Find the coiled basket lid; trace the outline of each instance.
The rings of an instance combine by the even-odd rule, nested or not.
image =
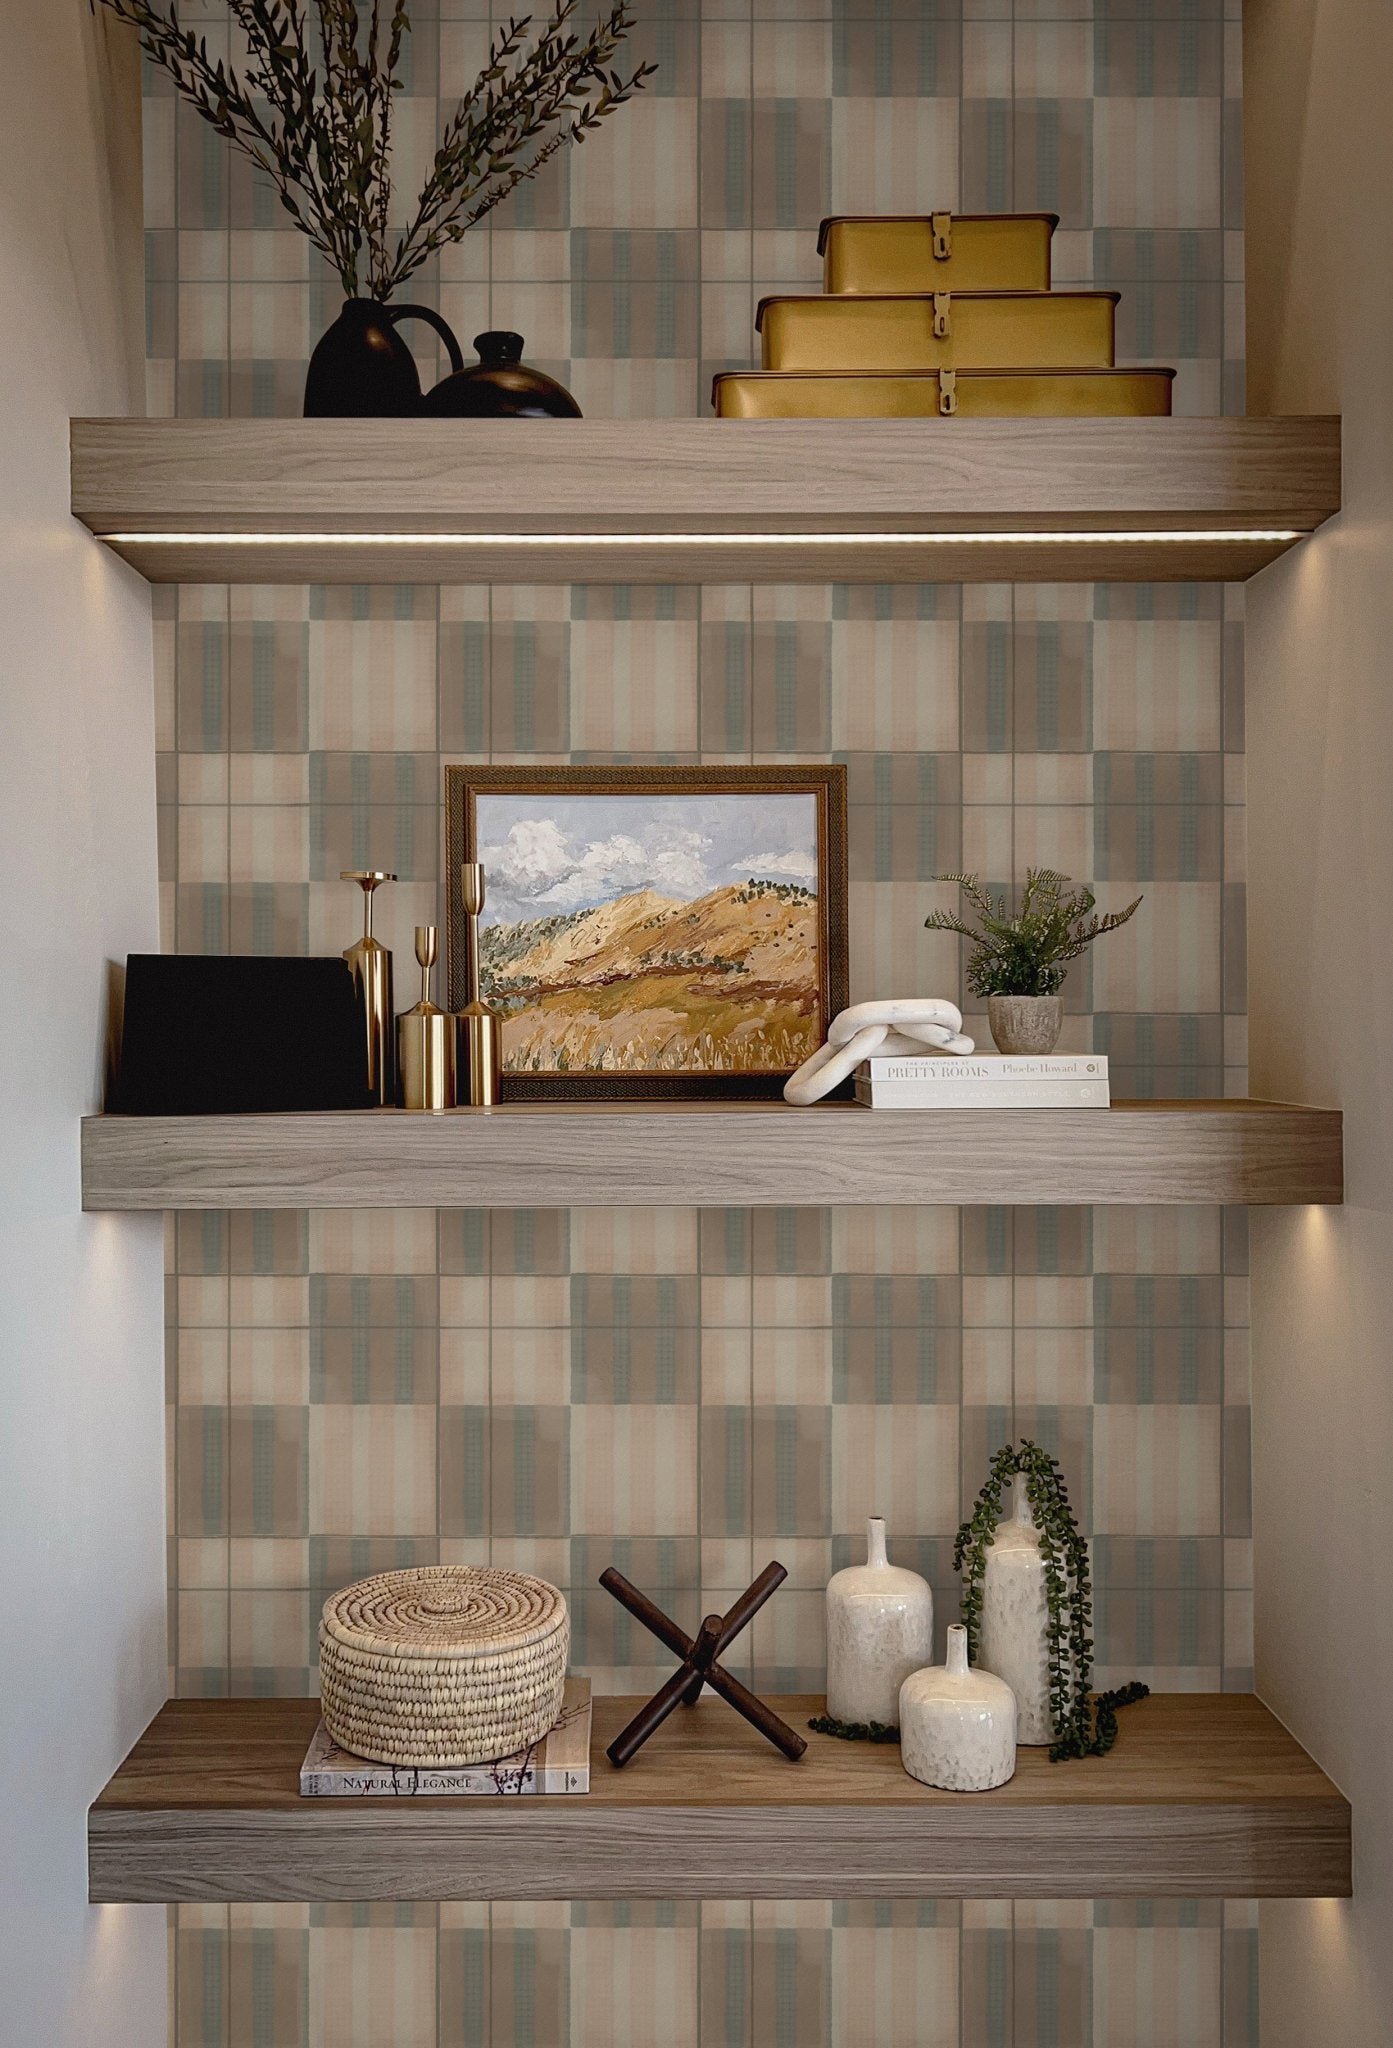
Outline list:
[[[544,1736],[559,1716],[569,1647],[569,1617],[560,1590],[530,1575],[470,1566],[435,1566],[389,1572],[355,1583],[325,1601],[319,1634],[322,1710],[329,1733],[340,1746],[371,1761],[425,1767],[463,1766],[507,1756]]]

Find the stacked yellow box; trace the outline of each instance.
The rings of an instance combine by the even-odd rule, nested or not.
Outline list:
[[[818,246],[824,260],[824,296],[772,296],[760,302],[761,371],[720,373],[713,382],[716,415],[742,418],[874,417],[1165,416],[1171,411],[1172,369],[1115,367],[1115,292],[1050,290],[1050,245],[1057,215],[957,215],[937,213],[929,216],[838,217],[822,221]]]

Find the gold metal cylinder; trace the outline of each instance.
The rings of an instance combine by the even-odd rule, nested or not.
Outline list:
[[[461,897],[466,919],[466,1004],[458,1016],[457,1072],[460,1097],[473,1106],[489,1106],[498,1102],[501,1094],[502,1018],[481,1000],[480,989],[478,921],[485,903],[485,873],[478,861],[461,864]]]
[[[456,1033],[454,1019],[430,1001],[429,980],[438,953],[438,929],[434,926],[415,927],[415,953],[421,969],[421,997],[416,1005],[396,1019],[400,1106],[411,1111],[441,1111],[456,1106]]]
[[[459,1043],[458,1048],[460,1069],[466,1081],[468,1102],[473,1106],[488,1106],[499,1102],[501,1090],[501,1029],[498,1015],[481,1002],[468,1004],[457,1018]]]
[[[349,966],[363,1010],[368,1088],[376,1104],[389,1105],[395,1100],[392,955],[372,934],[372,896],[379,884],[396,880],[396,875],[383,871],[341,871],[340,879],[358,881],[364,896],[364,934],[342,955]]]
[[[397,1018],[397,1050],[401,1108],[414,1111],[441,1111],[455,1106],[455,1020],[432,1005],[427,1009],[419,1005]]]

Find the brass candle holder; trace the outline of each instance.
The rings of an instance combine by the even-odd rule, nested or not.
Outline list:
[[[483,866],[476,861],[461,864],[461,891],[466,920],[466,1004],[457,1017],[458,1042],[457,1067],[470,1105],[487,1106],[499,1102],[501,1089],[501,1017],[480,999],[478,921],[485,904],[485,876]]]
[[[421,993],[419,1003],[396,1018],[397,1052],[401,1108],[416,1111],[440,1111],[455,1106],[455,1021],[430,1000],[430,974],[438,954],[438,927],[415,926],[415,955],[421,969]]]
[[[392,955],[372,934],[373,893],[380,884],[398,879],[387,871],[340,871],[340,879],[358,882],[364,894],[364,929],[362,937],[344,952],[364,1011],[368,1089],[377,1105],[389,1105],[395,1101],[394,1073]]]

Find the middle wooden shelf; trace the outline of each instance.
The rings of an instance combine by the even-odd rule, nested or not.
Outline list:
[[[93,1902],[604,1898],[1348,1896],[1351,1886],[1349,1804],[1261,1702],[1244,1694],[1157,1695],[1127,1709],[1111,1755],[1053,1766],[1042,1749],[1021,1749],[1014,1778],[991,1793],[931,1791],[902,1771],[898,1750],[811,1735],[803,1761],[790,1765],[717,1701],[679,1712],[625,1771],[612,1770],[602,1752],[639,1704],[635,1699],[596,1699],[590,1794],[508,1798],[300,1798],[297,1773],[320,1712],[317,1699],[170,1701],[90,1811],[89,1884]],[[805,1696],[770,1703],[800,1729],[824,1702]]]
[[[524,1105],[432,1115],[385,1111],[154,1118],[105,1115],[84,1120],[82,1139],[83,1205],[88,1210],[639,1206],[1017,1205],[1338,1203],[1343,1197],[1342,1125],[1340,1111],[1243,1100],[1117,1103],[1110,1109],[866,1110],[848,1102],[798,1110],[780,1102]]]

